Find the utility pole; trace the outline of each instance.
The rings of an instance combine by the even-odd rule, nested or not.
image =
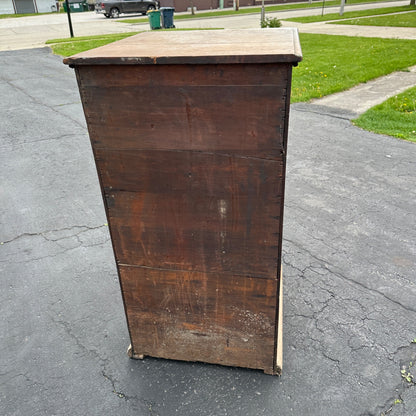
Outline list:
[[[261,25],[264,21],[265,19],[265,11],[264,0],[262,0],[261,13],[261,23],[260,21]]]
[[[345,3],[346,0],[341,0],[340,12],[340,16],[343,16],[344,11]]]
[[[69,0],[65,0],[66,7],[67,11],[68,22],[70,31],[70,37],[73,38],[74,36],[72,24],[70,12]]]

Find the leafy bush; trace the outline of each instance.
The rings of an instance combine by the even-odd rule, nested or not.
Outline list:
[[[276,18],[269,18],[265,17],[265,19],[261,21],[261,28],[268,28],[266,27],[274,28],[281,27],[281,21]]]

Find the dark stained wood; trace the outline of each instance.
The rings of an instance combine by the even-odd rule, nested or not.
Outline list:
[[[143,265],[154,267],[212,272],[220,271],[275,279],[279,261],[278,252],[282,183],[276,179],[283,175],[283,163],[259,159],[190,152],[148,151],[109,151],[99,149],[96,153],[101,178],[107,200],[108,213],[119,263]]]
[[[284,171],[283,160],[272,160],[241,156],[204,152],[159,150],[119,150],[96,148],[95,155],[103,186],[107,193],[116,190],[123,191],[149,193],[180,197],[185,193],[196,197],[199,192],[209,198],[228,199],[234,194],[238,197],[249,197],[253,199],[279,198],[283,192],[283,186],[282,179]]]
[[[165,86],[169,87],[214,86],[275,86],[286,90],[288,81],[288,68],[292,64],[260,64],[242,65],[206,64],[204,65],[144,65],[124,66],[104,65],[100,66],[90,65],[84,65],[80,74],[80,81],[83,88],[92,87],[120,87],[124,88],[131,87],[158,87]]]
[[[75,67],[106,210],[118,269],[132,346],[129,353],[131,357],[151,356],[262,369],[269,374],[280,374],[282,362],[282,299],[280,274],[285,174],[291,69],[302,57],[295,30],[264,30],[195,32],[164,32],[144,34],[66,59],[66,63]]]
[[[129,327],[134,328],[131,339],[133,350],[146,355],[154,355],[165,358],[175,358],[180,360],[214,362],[220,364],[272,370],[275,351],[274,345],[276,296],[278,281],[237,276],[226,276],[194,272],[169,271],[120,265],[123,295],[126,302]]]
[[[160,86],[120,87],[91,87],[82,92],[83,100],[89,104],[86,114],[92,140],[96,148],[133,149],[160,149],[208,151],[253,156],[263,158],[280,158],[283,150],[283,133],[286,110],[284,105],[286,90],[276,86],[232,86],[206,86],[176,87]],[[254,102],[257,108],[253,109]]]
[[[127,75],[126,67],[79,67],[78,72],[81,94],[87,119],[91,139],[95,148],[132,149],[163,149],[208,151],[244,155],[256,157],[280,159],[283,151],[284,128],[287,115],[285,104],[291,65],[275,65],[240,66],[212,65],[151,67],[147,66],[131,67],[131,74]],[[112,81],[104,73],[109,69]],[[137,79],[137,85],[133,85],[133,79]],[[121,80],[126,80],[125,86]]]

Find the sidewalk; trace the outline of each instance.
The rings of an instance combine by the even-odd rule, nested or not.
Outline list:
[[[319,22],[305,24],[297,23],[298,22],[283,21],[281,26],[297,27],[300,33],[313,33],[318,34],[339,35],[348,36],[371,37],[401,39],[416,39],[416,28],[396,27],[367,26],[351,25],[343,25]]]
[[[321,111],[325,108],[331,111],[335,111],[351,119],[356,117],[373,107],[385,101],[389,98],[393,96],[401,93],[412,87],[416,86],[416,66],[409,68],[409,72],[401,71],[392,73],[388,75],[370,81],[366,83],[360,84],[348,90],[323,97],[323,98],[312,100],[311,104],[323,107]]]

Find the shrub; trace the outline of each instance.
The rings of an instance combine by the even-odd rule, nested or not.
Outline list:
[[[265,17],[265,19],[261,21],[261,28],[268,28],[266,27],[274,28],[281,27],[281,21],[276,18],[269,18]]]

